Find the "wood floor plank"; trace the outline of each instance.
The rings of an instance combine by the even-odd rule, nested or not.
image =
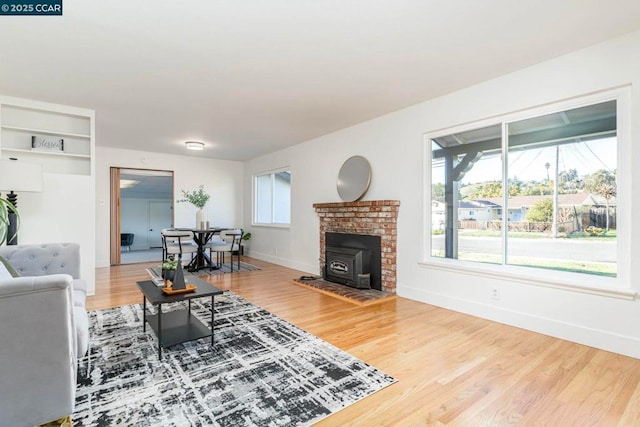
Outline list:
[[[224,290],[231,290],[241,296],[395,377],[398,382],[320,422],[319,426],[586,426],[640,426],[640,360],[633,359],[398,297],[394,300],[371,306],[360,307],[292,284],[291,279],[299,277],[302,272],[245,257],[244,261],[257,266],[262,270],[201,277]],[[96,270],[96,295],[88,298],[87,309],[98,309],[142,302],[142,298],[134,282],[148,279],[145,268],[154,264],[134,264]]]
[[[617,425],[617,426],[621,427],[630,426],[640,426],[640,380],[636,385],[632,395],[626,405],[625,410]],[[634,381],[629,381],[630,386],[633,386]]]
[[[593,354],[592,350],[585,347],[575,349],[572,343],[556,340],[535,367],[531,367],[521,379],[515,382],[504,392],[511,397],[506,401],[502,399],[494,399],[492,403],[480,412],[473,414],[473,420],[484,420],[485,425],[519,425],[527,422],[526,416],[532,414],[534,418],[529,421],[533,425],[540,421],[540,414],[544,412],[540,405],[551,393],[563,390],[566,386],[588,362]],[[554,421],[550,419],[546,425],[555,425]]]
[[[570,412],[564,411],[555,418],[561,422],[578,422],[586,426],[614,425],[621,416],[631,397],[625,390],[629,389],[628,381],[633,378],[638,381],[634,371],[637,367],[636,360],[623,356],[602,351],[596,353],[590,361],[562,392],[558,396],[558,400],[564,404],[575,408],[577,410]],[[582,411],[581,408],[589,408],[589,411]]]

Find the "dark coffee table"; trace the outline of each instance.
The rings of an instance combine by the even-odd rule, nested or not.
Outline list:
[[[224,294],[220,289],[194,276],[186,275],[185,282],[196,286],[196,290],[192,292],[173,295],[167,295],[162,291],[162,287],[157,286],[152,280],[136,282],[143,295],[143,331],[146,331],[147,322],[155,332],[158,339],[158,348],[159,360],[162,355],[162,347],[167,348],[182,343],[210,336],[212,347],[214,343],[214,296]],[[201,321],[191,314],[191,299],[211,296],[211,329],[207,328]],[[188,308],[162,313],[162,305],[181,301],[188,301]],[[157,306],[157,314],[147,314],[147,300],[152,304]]]

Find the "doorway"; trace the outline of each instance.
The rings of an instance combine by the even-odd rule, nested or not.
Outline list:
[[[173,171],[120,168],[111,167],[111,265],[156,261],[160,262],[162,257],[162,243],[160,233],[162,229],[173,227],[173,206],[174,194]]]

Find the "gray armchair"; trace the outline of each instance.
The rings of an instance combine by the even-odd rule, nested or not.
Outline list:
[[[0,280],[0,375],[0,425],[31,426],[63,417],[73,413],[75,398],[77,360],[86,353],[88,345],[88,317],[85,309],[86,285],[79,277],[80,253],[78,244],[61,244],[23,245],[0,247],[0,253],[21,275],[17,278]]]
[[[131,251],[131,247],[133,244],[135,235],[132,233],[121,233],[121,248],[127,247],[128,251]]]

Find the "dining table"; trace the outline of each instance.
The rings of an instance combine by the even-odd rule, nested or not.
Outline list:
[[[193,239],[197,246],[197,251],[193,259],[184,267],[187,271],[192,272],[205,269],[215,270],[221,268],[217,264],[213,262],[206,252],[206,244],[212,239],[215,234],[218,234],[226,228],[213,227],[215,228],[179,228],[179,230],[189,231],[193,233]]]

